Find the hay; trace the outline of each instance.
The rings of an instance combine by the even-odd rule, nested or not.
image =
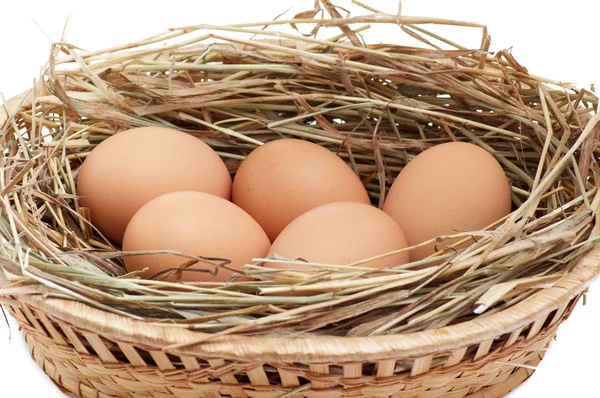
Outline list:
[[[490,39],[484,26],[454,21],[380,14],[342,17],[329,1],[322,1],[326,17],[310,11],[291,19],[227,26],[201,25],[174,29],[146,40],[101,51],[86,52],[67,42],[55,43],[44,77],[30,94],[8,102],[1,141],[4,150],[0,159],[1,240],[0,267],[11,283],[0,291],[0,296],[39,295],[76,300],[109,312],[179,328],[224,334],[314,334],[358,336],[413,332],[444,326],[501,311],[558,282],[598,240],[597,208],[600,203],[597,96],[592,91],[532,75],[505,50],[489,53]],[[141,253],[124,253],[92,228],[87,209],[79,207],[75,183],[80,163],[99,142],[123,129],[149,125],[177,128],[204,140],[219,153],[232,173],[255,147],[270,140],[286,137],[307,139],[334,151],[356,171],[368,190],[374,204],[380,207],[395,176],[414,156],[430,146],[449,141],[469,141],[487,150],[501,163],[512,184],[513,214],[482,231],[461,232],[436,239],[439,251],[434,257],[373,274],[359,262],[350,266],[312,265],[320,269],[318,275],[264,268],[261,259],[236,272],[257,278],[250,282],[176,284],[159,280],[141,280],[124,270],[121,257]],[[424,44],[422,49],[389,43],[364,45],[359,34],[374,24],[387,24],[389,29],[401,29]],[[470,50],[433,33],[436,23],[467,27],[482,35],[481,48]],[[183,263],[210,262],[217,270],[228,262],[200,257],[201,253],[180,253]],[[289,26],[311,35],[279,31],[279,26]],[[269,262],[295,263],[290,259],[270,258]]]

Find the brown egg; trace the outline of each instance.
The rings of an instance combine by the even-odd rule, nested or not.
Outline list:
[[[120,132],[99,144],[88,156],[81,167],[77,182],[77,188],[80,199],[80,205],[89,208],[93,223],[106,237],[121,243],[125,229],[131,218],[145,203],[163,194],[178,191],[204,191],[230,200],[232,180],[223,161],[207,144],[192,136],[176,130],[154,127],[143,127]]]
[[[263,145],[252,152],[242,163],[234,179],[232,191],[232,200],[254,218],[263,228],[272,242],[284,228],[293,220],[310,209],[332,202],[349,201],[370,204],[368,193],[355,173],[344,161],[328,150],[316,144],[296,139],[279,139]]]
[[[421,153],[408,163],[395,180],[386,198],[383,210],[395,219],[402,228],[410,246],[415,245],[439,236],[453,234],[463,231],[476,231],[482,229],[510,213],[511,209],[511,189],[503,169],[493,156],[483,149],[475,145],[467,143],[452,142],[435,146]],[[435,253],[435,243],[430,245],[411,251],[411,261],[417,261]],[[446,240],[445,245],[454,243]]]
[[[271,246],[269,254],[275,253],[289,259],[302,259],[310,262],[337,265],[346,265],[372,257],[398,250],[408,246],[402,230],[390,216],[373,206],[355,202],[337,202],[320,206],[305,213],[293,221],[284,229]],[[377,268],[392,267],[407,263],[409,257],[408,253],[404,252],[365,263],[360,266]],[[285,269],[291,269],[314,270],[314,267],[269,263],[269,267]]]
[[[243,265],[251,263],[253,258],[264,257],[269,249],[270,243],[266,235],[256,221],[236,205],[220,197],[204,193],[187,191],[170,193],[154,199],[143,206],[133,217],[126,230],[123,241],[123,251],[172,250],[190,255],[208,257],[224,258],[231,261],[229,266],[241,270]],[[190,260],[171,254],[127,256],[125,262],[128,271],[148,269],[140,275],[146,278],[164,270],[178,267]],[[219,268],[216,277],[207,272],[185,271],[181,273],[183,281],[225,281],[233,274],[230,270]],[[216,270],[214,266],[197,262],[191,269]]]

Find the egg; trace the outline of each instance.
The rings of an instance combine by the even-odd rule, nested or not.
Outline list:
[[[92,224],[108,238],[117,242],[121,242],[126,228],[131,218],[144,204],[161,195],[177,191],[198,191],[213,194],[230,200],[232,180],[227,168],[215,151],[199,139],[177,130],[155,127],[143,127],[120,132],[103,141],[90,153],[81,166],[77,181],[77,190],[80,197],[80,206],[89,208]]]
[[[316,207],[332,202],[349,201],[369,204],[370,200],[366,190],[358,177],[348,165],[332,152],[316,144],[296,139],[279,139],[262,145],[249,154],[241,164],[234,178],[232,190],[232,200],[254,218],[263,228],[272,242],[290,222],[302,214]]]
[[[236,205],[218,196],[200,192],[185,191],[165,194],[148,202],[133,216],[124,234],[123,251],[171,250],[190,255],[217,258],[230,260],[229,267],[241,270],[244,264],[252,263],[253,258],[264,257],[271,246],[267,236],[256,221]],[[125,256],[125,264],[128,272],[148,269],[139,275],[147,278],[160,272],[180,266],[190,260],[173,254],[153,254],[151,255]],[[188,271],[181,272],[182,281],[226,281],[233,273],[229,270],[198,262],[190,268],[197,270],[205,270],[200,272]],[[216,276],[206,271],[217,271]]]
[[[511,210],[511,189],[508,179],[501,166],[489,152],[471,143],[452,142],[434,146],[419,154],[404,167],[393,183],[385,200],[383,210],[399,224],[404,232],[410,246],[416,245],[439,236],[454,234],[464,231],[475,231],[480,230],[509,214]],[[435,253],[435,243],[411,251],[411,261],[417,261]],[[445,246],[455,242],[446,240]]]
[[[301,259],[310,262],[335,265],[347,265],[362,260],[399,250],[407,247],[407,241],[401,228],[389,215],[373,206],[356,202],[337,202],[320,206],[305,213],[291,222],[279,235],[270,248],[269,254],[275,253],[288,259]],[[406,251],[364,263],[359,266],[377,268],[394,267],[408,262],[409,256]],[[307,265],[292,265],[277,263],[268,263],[271,268],[316,271],[314,267]]]

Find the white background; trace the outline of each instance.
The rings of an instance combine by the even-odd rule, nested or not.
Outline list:
[[[8,98],[28,88],[39,73],[40,67],[48,58],[50,42],[59,40],[68,16],[65,40],[88,50],[96,50],[151,36],[172,27],[204,23],[221,24],[269,20],[292,6],[289,15],[312,8],[313,0],[191,1],[171,0],[159,3],[144,1],[104,0],[99,2],[56,0],[51,1],[31,0],[27,1],[3,1],[0,7],[0,91]],[[598,30],[599,1],[593,0],[548,1],[506,0],[483,1],[475,0],[404,0],[402,11],[403,15],[417,15],[471,21],[486,24],[492,37],[491,51],[512,47],[513,55],[533,73],[558,80],[574,82],[585,87],[600,82]],[[510,394],[509,398],[552,397],[600,397],[597,381],[600,377],[598,362],[600,355],[600,281],[588,293],[588,306],[579,305],[570,320],[558,330],[558,339],[552,346],[533,377],[526,383]],[[11,319],[12,341],[8,329],[0,317],[0,398],[35,397],[56,398],[64,396],[49,380],[31,359],[21,334]],[[447,33],[452,39],[469,47],[477,47],[481,34],[472,30],[456,30]],[[400,31],[392,26],[369,39],[410,43]],[[393,13],[398,9],[398,1],[364,0],[374,7]],[[346,0],[338,0],[333,2],[351,9],[354,15],[359,11]],[[444,34],[443,30],[436,28],[436,32]]]

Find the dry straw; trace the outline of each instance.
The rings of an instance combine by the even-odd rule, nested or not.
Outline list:
[[[5,283],[0,293],[8,301],[34,296],[73,300],[121,316],[179,329],[208,332],[200,338],[164,348],[175,349],[226,334],[364,336],[420,332],[501,312],[559,282],[598,241],[597,209],[600,202],[597,96],[591,91],[533,75],[507,51],[489,52],[490,38],[484,26],[454,21],[381,14],[347,17],[325,0],[321,10],[299,14],[292,19],[224,26],[197,25],[174,29],[143,41],[89,53],[67,42],[55,43],[43,78],[28,93],[8,101],[0,118],[3,151],[0,160],[1,239],[0,266]],[[145,281],[123,271],[122,256],[141,253],[123,253],[91,226],[87,209],[79,207],[75,183],[81,162],[99,142],[123,129],[148,125],[180,128],[213,146],[233,173],[247,154],[266,141],[287,137],[306,139],[332,150],[348,163],[364,182],[375,205],[381,206],[388,188],[402,167],[425,148],[448,141],[471,142],[489,151],[502,165],[512,184],[513,214],[482,231],[456,231],[456,236],[469,247],[448,244],[450,236],[437,238],[439,252],[433,257],[373,275],[360,262],[347,267],[317,264],[318,274],[274,271],[257,263],[235,271],[256,277],[253,282],[175,284],[161,280],[164,275]],[[374,24],[387,24],[387,30],[402,30],[422,43],[422,47],[364,43],[360,34]],[[481,37],[481,48],[468,49],[433,33],[439,24],[467,27]],[[201,253],[180,253],[185,266],[201,261],[227,268],[225,259],[205,259]],[[270,259],[291,264],[292,259]],[[287,33],[290,26],[302,33]]]

